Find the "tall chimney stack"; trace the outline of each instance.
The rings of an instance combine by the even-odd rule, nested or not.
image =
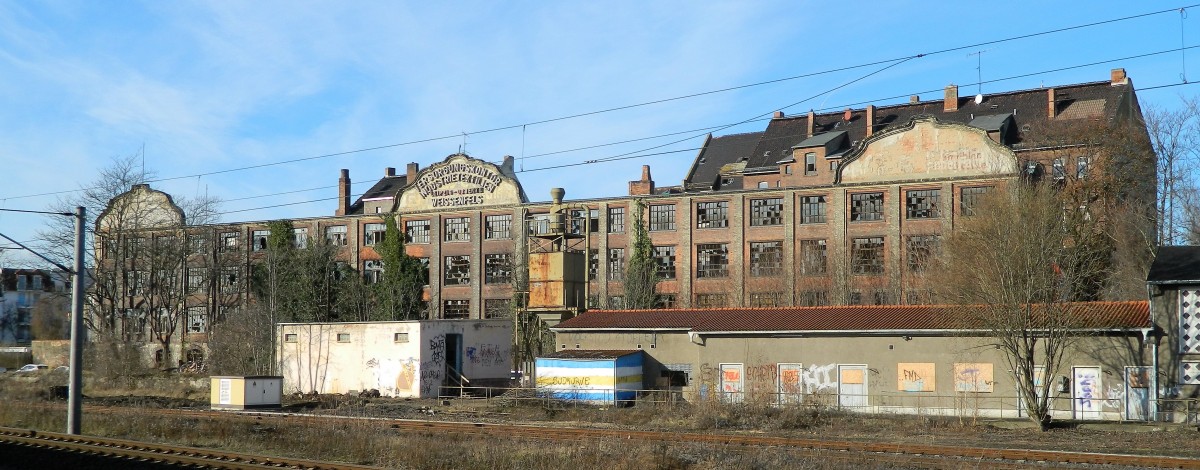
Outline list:
[[[348,212],[351,204],[350,199],[350,192],[351,182],[348,169],[341,169],[338,183],[339,199],[339,206],[335,211],[335,215],[340,216],[346,215]]]
[[[1047,94],[1047,112],[1049,118],[1055,118],[1057,113],[1056,98],[1056,92],[1054,88],[1049,88]]]
[[[814,134],[815,128],[815,114],[813,110],[809,110],[807,117],[807,136],[811,138]]]
[[[958,87],[952,84],[945,87],[944,108],[944,112],[954,112],[958,110]]]
[[[629,182],[629,195],[651,195],[654,191],[654,182],[651,177],[650,169],[650,165],[642,165],[642,175],[640,180]]]
[[[416,176],[419,170],[419,163],[412,162],[407,164],[406,171],[406,185],[410,185],[415,182]]]
[[[875,114],[875,107],[872,105],[867,105],[866,108],[866,113],[865,121],[866,127],[865,136],[868,137],[872,135],[874,126]]]

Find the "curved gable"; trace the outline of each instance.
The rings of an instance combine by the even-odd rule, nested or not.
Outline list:
[[[484,206],[519,204],[527,202],[523,189],[510,171],[485,161],[472,158],[464,154],[453,154],[442,162],[422,170],[402,191],[395,207],[396,211],[407,212],[437,209],[470,208]]]
[[[932,117],[915,117],[907,125],[874,135],[852,150],[839,169],[837,183],[867,183],[902,180],[933,179],[1014,174],[1018,172],[1018,162],[1012,150],[994,141],[981,129],[957,123],[943,123]]]
[[[97,229],[102,231],[113,230],[128,230],[175,227],[182,226],[186,220],[183,210],[175,204],[171,196],[164,192],[152,189],[147,184],[136,184],[128,191],[117,196],[110,200],[104,211],[96,219]]]

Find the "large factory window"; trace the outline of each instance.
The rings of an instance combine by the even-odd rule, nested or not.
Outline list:
[[[869,237],[867,238],[857,238],[853,239],[852,250],[852,269],[854,274],[863,275],[882,274],[884,271],[884,241],[883,237]]]
[[[443,318],[451,319],[452,318],[467,318],[470,314],[470,300],[463,299],[461,300],[455,299],[457,300],[448,300],[444,301]]]
[[[466,217],[460,217],[456,218],[449,218],[445,219],[445,228],[444,241],[449,242],[465,242],[470,241],[470,218]]]
[[[459,255],[457,256],[449,256],[445,257],[444,274],[444,283],[447,285],[463,285],[470,284],[470,255]]]
[[[588,252],[589,259],[587,269],[588,267],[588,280],[591,281],[596,280],[598,276],[599,254],[599,249],[589,249]]]
[[[967,216],[974,215],[976,209],[984,196],[989,193],[992,188],[991,186],[984,186],[980,187],[965,187],[961,189],[960,202],[961,215]]]
[[[364,245],[369,246],[374,246],[383,242],[386,231],[385,224],[381,223],[369,223],[364,225],[363,233],[364,235]]]
[[[662,205],[649,205],[649,231],[662,231],[675,230],[676,226],[675,221],[675,205],[671,204],[666,204]]]
[[[826,200],[824,195],[806,196],[801,197],[801,216],[800,223],[805,224],[826,223]]]
[[[500,299],[484,299],[484,312],[485,318],[512,318],[513,314],[512,303],[512,298],[504,298]]]
[[[252,251],[263,251],[267,249],[268,239],[270,234],[270,230],[256,230],[252,232]]]
[[[782,214],[783,210],[782,203],[782,198],[770,198],[768,199],[752,199],[750,204],[751,208],[751,213],[750,226],[769,226],[782,224]]]
[[[936,253],[940,240],[937,235],[915,235],[907,237],[907,258],[909,270],[915,272],[923,271],[929,264]]]
[[[675,246],[653,246],[653,252],[657,268],[656,275],[659,279],[676,279],[675,254]]]
[[[782,274],[782,270],[783,250],[781,241],[771,241],[769,242],[754,242],[750,243],[750,274],[753,277],[764,276],[777,276]]]
[[[624,248],[610,248],[608,251],[608,263],[607,278],[610,280],[624,280],[625,271]]]
[[[608,210],[608,233],[624,233],[625,229],[625,207],[610,207]]]
[[[850,217],[850,221],[878,221],[883,219],[883,201],[884,197],[882,192],[877,192],[873,193],[857,193],[851,194]]]
[[[696,294],[694,305],[695,308],[713,308],[728,307],[728,296],[725,294],[718,294],[709,293],[705,294]]]
[[[696,204],[697,209],[696,214],[697,224],[697,228],[724,228],[728,227],[728,201],[713,201],[709,202],[700,202]]]
[[[513,270],[511,253],[499,253],[497,254],[484,254],[485,268],[485,284],[506,284],[511,283]]]
[[[801,262],[800,273],[807,276],[824,275],[827,271],[827,249],[826,240],[822,239],[814,239],[810,240],[800,240]]]
[[[728,277],[728,251],[727,244],[697,244],[697,267],[696,278]]]
[[[491,240],[500,239],[511,239],[511,234],[512,214],[501,214],[499,215],[489,215],[485,217],[485,239]]]
[[[345,246],[348,244],[347,233],[347,226],[343,225],[339,225],[337,226],[330,226],[325,228],[325,235],[327,243],[333,246]]]
[[[383,262],[380,260],[363,260],[363,276],[365,284],[375,284],[381,281],[383,272]]]
[[[430,220],[410,220],[405,222],[405,233],[408,243],[421,244],[426,244],[430,243]]]
[[[777,307],[785,305],[784,297],[784,293],[780,292],[766,292],[762,293],[750,293],[750,307]]]
[[[906,219],[922,219],[935,218],[939,216],[938,206],[940,190],[936,189],[927,189],[923,190],[910,190],[906,192]]]

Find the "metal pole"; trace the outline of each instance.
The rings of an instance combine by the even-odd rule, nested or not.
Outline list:
[[[72,290],[72,306],[70,328],[70,351],[68,401],[67,434],[80,434],[81,424],[80,420],[82,407],[81,399],[83,364],[82,358],[84,341],[83,332],[84,237],[85,208],[77,205],[75,216],[75,254]]]

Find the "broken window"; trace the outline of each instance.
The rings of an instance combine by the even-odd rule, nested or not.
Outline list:
[[[696,278],[728,277],[728,253],[727,244],[697,244],[697,267]]]
[[[405,222],[405,233],[408,243],[421,244],[426,244],[430,243],[430,220],[409,220]]]
[[[801,196],[801,215],[800,224],[826,223],[826,199],[822,194],[817,196]]]
[[[382,223],[366,223],[363,230],[364,236],[364,246],[374,246],[383,242],[386,234],[386,226]]]
[[[369,284],[375,284],[381,282],[384,268],[382,260],[363,260],[363,273],[364,283]]]
[[[463,242],[470,241],[470,232],[469,228],[470,222],[470,218],[466,217],[458,217],[456,218],[447,218],[444,223],[445,231],[443,239],[447,242]]]
[[[501,299],[484,299],[484,312],[485,318],[512,318],[513,311],[512,306],[512,299],[508,298]]]
[[[750,226],[766,226],[781,225],[783,209],[782,198],[769,198],[767,199],[752,199],[750,204],[751,210],[751,215]]]
[[[443,318],[451,319],[454,318],[468,318],[470,315],[470,300],[466,299],[456,299],[452,300],[444,300]]]
[[[512,282],[512,255],[509,253],[499,253],[495,254],[484,254],[485,268],[485,284],[507,284]]]
[[[850,221],[878,221],[883,219],[883,201],[884,197],[882,192],[877,192],[873,193],[857,193],[851,194]]]
[[[961,189],[960,202],[960,211],[962,215],[967,216],[975,215],[975,211],[985,195],[991,191],[992,186],[984,186],[980,187],[965,187]]]
[[[252,232],[252,251],[259,252],[267,249],[270,232],[269,230],[256,230]]]
[[[827,271],[827,248],[825,239],[813,239],[800,241],[801,260],[800,273],[807,276],[824,275]]]
[[[653,246],[653,252],[657,268],[656,275],[659,279],[676,279],[675,254],[675,246]]]
[[[882,274],[884,271],[884,241],[883,237],[869,237],[865,238],[857,238],[853,239],[852,250],[852,269],[854,274],[861,275],[867,275]]]
[[[347,231],[347,226],[343,225],[339,225],[337,226],[330,226],[325,228],[325,238],[327,243],[333,246],[345,246],[348,244]]]
[[[308,228],[292,228],[291,241],[293,247],[300,249],[304,249],[307,247],[308,233]]]
[[[783,268],[783,247],[781,241],[770,241],[768,242],[754,242],[750,243],[750,274],[753,277],[768,276],[777,276],[782,274]]]
[[[470,284],[470,255],[459,255],[457,256],[449,256],[445,257],[444,275],[444,283],[447,285],[465,285]]]
[[[768,292],[764,293],[750,293],[750,307],[775,307],[784,306],[785,304],[784,300],[785,294],[781,292]]]
[[[675,230],[676,226],[675,221],[675,205],[671,204],[663,205],[649,205],[649,231],[660,231]]]
[[[932,260],[936,253],[940,240],[937,235],[915,235],[907,237],[906,249],[907,253],[907,262],[909,270],[913,272],[924,271]]]
[[[728,307],[728,296],[725,294],[703,293],[705,294],[696,294],[695,299],[694,308],[713,308]]]
[[[697,220],[697,228],[726,228],[728,225],[728,201],[714,201],[710,202],[700,202],[696,204],[697,210],[696,214]]]
[[[207,331],[207,323],[208,325],[206,308],[202,306],[187,307],[187,316],[188,320],[187,329],[187,333],[203,333]]]
[[[610,248],[608,251],[607,278],[610,280],[624,280],[625,269],[624,248]]]
[[[938,204],[940,191],[939,189],[925,189],[923,190],[910,190],[906,192],[906,218],[911,219],[922,219],[935,218],[939,216]]]
[[[498,215],[489,215],[485,217],[485,239],[491,240],[502,239],[511,239],[512,214],[500,214]]]

